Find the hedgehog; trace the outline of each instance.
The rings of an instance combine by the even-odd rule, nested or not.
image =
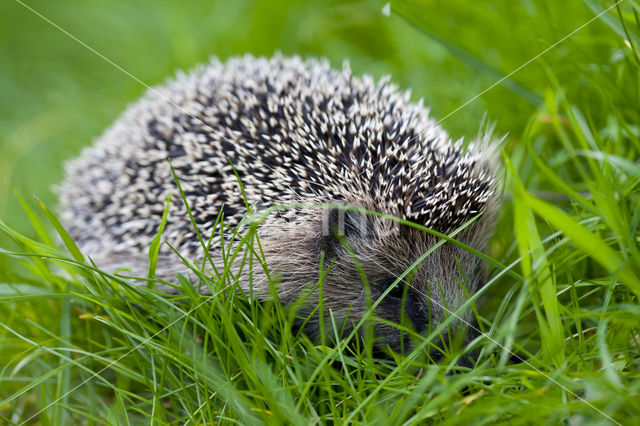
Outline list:
[[[338,322],[352,328],[383,294],[373,313],[373,331],[377,346],[397,350],[406,342],[407,334],[394,325],[406,321],[418,334],[450,317],[485,282],[486,269],[478,257],[449,241],[432,249],[442,239],[408,222],[448,235],[458,229],[455,239],[481,252],[487,248],[499,206],[494,139],[489,129],[470,142],[454,141],[430,116],[422,101],[411,103],[409,91],[402,91],[386,77],[353,76],[346,61],[341,70],[332,68],[327,60],[276,55],[271,58],[247,56],[212,61],[150,90],[127,110],[96,142],[67,164],[65,181],[58,187],[62,221],[83,252],[105,271],[128,267],[133,275],[146,276],[148,248],[160,228],[168,193],[171,197],[163,237],[166,242],[160,250],[156,276],[170,281],[187,268],[172,249],[191,259],[204,259],[204,250],[190,215],[205,242],[215,233],[219,214],[230,228],[244,224],[248,208],[267,209],[273,206],[294,205],[298,207],[278,209],[266,216],[256,231],[266,263],[262,272],[238,272],[239,287],[259,300],[271,298],[276,278],[276,295],[285,306],[305,295],[301,314],[312,312],[321,299],[317,283],[322,280],[322,304]],[[221,265],[223,240],[214,239],[207,252],[215,264]],[[469,312],[456,313],[456,327],[471,320]],[[434,250],[407,274],[402,274],[427,251]],[[319,320],[310,320],[308,325],[313,335]]]

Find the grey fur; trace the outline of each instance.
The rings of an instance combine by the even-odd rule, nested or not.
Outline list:
[[[448,234],[480,212],[481,216],[456,238],[478,250],[484,250],[491,235],[498,203],[492,136],[484,133],[463,150],[428,114],[428,110],[384,79],[376,83],[370,76],[354,77],[345,63],[341,71],[331,69],[327,61],[277,56],[270,59],[247,56],[220,62],[216,60],[151,91],[133,105],[93,144],[67,166],[67,179],[59,188],[63,221],[83,251],[104,268],[128,267],[143,277],[147,269],[146,251],[159,227],[167,193],[173,194],[164,238],[188,257],[202,258],[202,252],[166,161],[170,157],[202,235],[207,240],[223,203],[226,225],[237,226],[246,209],[230,159],[241,177],[249,204],[264,206],[286,203],[328,203],[352,205],[397,216]],[[339,319],[358,320],[367,308],[363,283],[347,247],[351,247],[367,276],[373,298],[437,241],[436,237],[384,219],[347,212],[344,245],[327,225],[332,209],[304,208],[275,213],[267,218],[258,231],[269,269],[280,277],[279,298],[286,304],[296,299],[305,288],[317,283],[321,252],[333,265],[324,282],[325,305]],[[465,300],[457,258],[473,293],[481,286],[485,275],[479,259],[447,242],[420,264],[410,282],[414,302],[413,323],[440,322],[445,316],[443,305],[452,311]],[[162,247],[158,275],[170,279],[185,268],[166,246]],[[400,321],[400,308],[395,297],[378,305],[376,315],[395,322]],[[377,324],[375,329],[382,343],[397,347],[400,335],[393,327]],[[258,274],[251,284],[244,273],[240,285],[263,296],[268,295],[268,280]],[[210,253],[216,262],[221,262],[219,242],[216,238]],[[309,299],[307,312],[318,301],[316,294]]]

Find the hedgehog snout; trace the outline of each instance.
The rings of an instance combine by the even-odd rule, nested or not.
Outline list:
[[[428,309],[422,301],[414,289],[410,289],[407,293],[404,303],[404,314],[410,319],[415,331],[421,333],[426,329],[429,323]]]

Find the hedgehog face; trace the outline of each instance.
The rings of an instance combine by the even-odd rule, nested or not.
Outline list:
[[[439,241],[436,237],[390,220],[352,211],[330,210],[328,211],[302,214],[301,223],[310,223],[312,216],[320,230],[311,234],[299,234],[294,220],[280,227],[278,233],[268,233],[260,239],[267,259],[277,260],[271,266],[282,277],[278,293],[284,303],[290,303],[301,295],[303,291],[318,282],[320,269],[328,270],[322,281],[322,302],[327,312],[331,310],[337,325],[346,324],[347,330],[360,321],[368,310],[399,277],[404,276],[375,307],[373,322],[377,350],[388,346],[395,351],[410,349],[409,329],[423,334],[436,327],[448,316],[458,317],[452,323],[451,328],[466,328],[470,312],[455,312],[467,299],[465,291],[472,295],[485,279],[480,259],[450,243],[445,243],[416,265],[411,266]],[[483,218],[458,235],[457,239],[482,250],[486,243],[491,218]],[[303,315],[311,312],[319,301],[319,295],[315,293],[308,300],[308,308],[301,311]],[[320,259],[324,259],[324,266],[320,267]],[[318,330],[310,329],[310,334],[315,334]]]

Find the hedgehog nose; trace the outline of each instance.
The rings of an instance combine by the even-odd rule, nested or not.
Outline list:
[[[429,319],[428,316],[428,310],[414,290],[408,290],[405,302],[405,313],[411,321],[416,332],[420,333],[427,327]]]

